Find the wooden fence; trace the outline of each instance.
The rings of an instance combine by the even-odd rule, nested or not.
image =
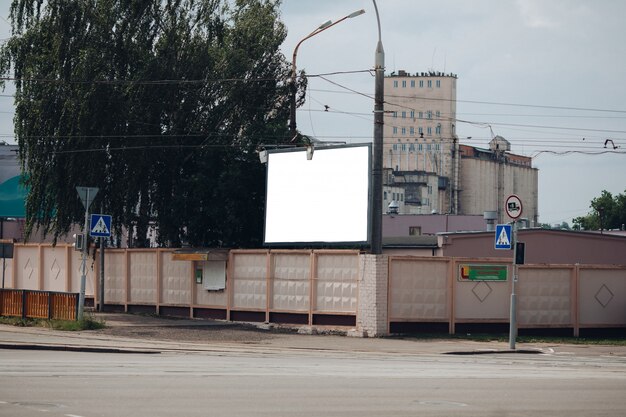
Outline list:
[[[64,320],[76,320],[77,316],[79,293],[65,293],[46,291],[39,291],[15,289],[0,289],[0,315],[27,318],[53,319]]]

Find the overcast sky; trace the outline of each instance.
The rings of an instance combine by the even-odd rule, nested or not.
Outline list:
[[[539,205],[540,223],[560,223],[588,213],[590,201],[605,189],[615,194],[626,192],[626,24],[626,2],[621,0],[437,0],[378,0],[387,73],[403,70],[413,73],[431,70],[457,74],[457,133],[463,144],[486,147],[493,134],[502,136],[511,142],[513,152],[533,157],[533,165],[539,169]],[[372,0],[283,0],[282,17],[289,34],[282,50],[290,61],[296,43],[326,20],[336,20],[358,9],[365,9],[366,14],[345,21],[304,42],[298,51],[297,66],[311,75],[349,72],[310,78],[307,101],[297,114],[298,129],[324,140],[339,140],[355,143],[371,141],[373,130],[373,102],[374,78],[366,71],[374,67],[374,53],[378,36],[376,16]],[[14,143],[11,120],[13,116],[12,87],[8,86],[0,98],[0,133],[7,142]],[[0,40],[9,37],[8,8],[11,1],[1,0],[0,8]],[[603,148],[607,139],[620,148]]]
[[[615,194],[626,191],[626,25],[626,2],[618,0],[579,1],[575,0],[444,0],[432,1],[410,0],[378,0],[387,73],[403,70],[413,73],[432,70],[458,74],[457,119],[473,123],[457,122],[457,133],[462,143],[486,148],[492,134],[503,136],[511,142],[513,152],[533,157],[533,165],[539,169],[539,205],[540,223],[560,223],[588,213],[590,201],[605,189]],[[299,49],[296,65],[311,75],[373,68],[377,35],[376,17],[372,0],[319,0],[315,1],[283,0],[282,17],[289,31],[283,52],[290,58],[297,42],[326,20],[336,20],[360,8],[366,9],[366,14],[343,22],[304,42]],[[321,79],[312,77],[307,103],[297,112],[298,128],[327,141],[333,138],[355,142],[371,140],[373,100]],[[372,95],[375,79],[368,74],[331,75],[325,78],[353,90]],[[606,138],[619,147],[614,153],[594,154],[603,151]],[[555,154],[546,152],[580,151],[586,153]],[[325,104],[337,112],[322,112]]]

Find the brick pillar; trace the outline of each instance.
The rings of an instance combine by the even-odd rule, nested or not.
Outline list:
[[[384,254],[380,255],[364,254],[360,256],[359,264],[357,317],[356,334],[353,336],[368,337],[374,337],[386,335],[388,333],[387,310],[388,274],[388,256]]]

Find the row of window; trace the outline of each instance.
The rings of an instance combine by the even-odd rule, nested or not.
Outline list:
[[[422,143],[416,144],[411,143],[407,144],[402,143],[404,144],[393,144],[392,148],[397,151],[398,150],[406,151],[408,146],[409,151],[415,151],[417,144],[417,150],[421,152],[424,148],[424,147]],[[425,147],[427,151],[435,150],[438,151],[440,150],[440,144],[433,144],[427,143]]]
[[[408,131],[406,127],[397,128],[399,127],[394,126],[392,131],[395,136],[400,132],[402,136],[407,134],[411,135],[415,135],[416,131],[414,127],[408,127]],[[431,136],[433,133],[433,127],[427,127],[425,132],[423,127],[417,127],[417,134],[422,135],[425,133],[426,135]],[[435,134],[440,136],[442,132],[441,125],[437,125],[435,128]]]
[[[418,80],[417,86],[419,84],[419,88],[424,88],[425,84],[429,89],[433,87],[433,80],[427,80],[426,79],[426,83],[424,82],[425,80]],[[410,80],[410,84],[409,84],[411,88],[415,88],[416,87],[416,80]],[[440,89],[441,85],[441,80],[435,80],[435,87]],[[394,88],[398,88],[400,84],[398,80],[394,80],[393,84]],[[401,83],[402,88],[406,88],[407,86],[407,80],[402,80]]]
[[[407,118],[407,113],[409,116],[409,118],[415,119],[415,114],[416,112],[412,110],[412,111],[408,112],[404,111],[400,112],[400,115],[402,119]],[[428,110],[430,111],[425,112],[426,116],[427,119],[431,120],[433,117],[433,111]],[[424,112],[420,111],[419,113],[418,111],[418,118],[423,120],[424,116]],[[440,111],[436,111],[434,114],[437,119],[440,119]],[[394,118],[398,118],[398,111],[393,111],[392,115],[393,115]]]
[[[392,192],[394,193],[389,193],[389,196],[393,198],[391,199],[394,201],[404,201],[404,194],[400,193],[398,193]],[[386,201],[388,198],[388,194],[385,190],[383,193],[384,194],[383,199]]]

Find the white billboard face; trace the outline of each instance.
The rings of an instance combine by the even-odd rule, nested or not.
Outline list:
[[[367,243],[369,239],[368,229],[371,145],[359,145],[315,149],[312,160],[307,160],[305,150],[278,152],[269,152],[268,157],[265,232],[264,244],[330,243]]]

